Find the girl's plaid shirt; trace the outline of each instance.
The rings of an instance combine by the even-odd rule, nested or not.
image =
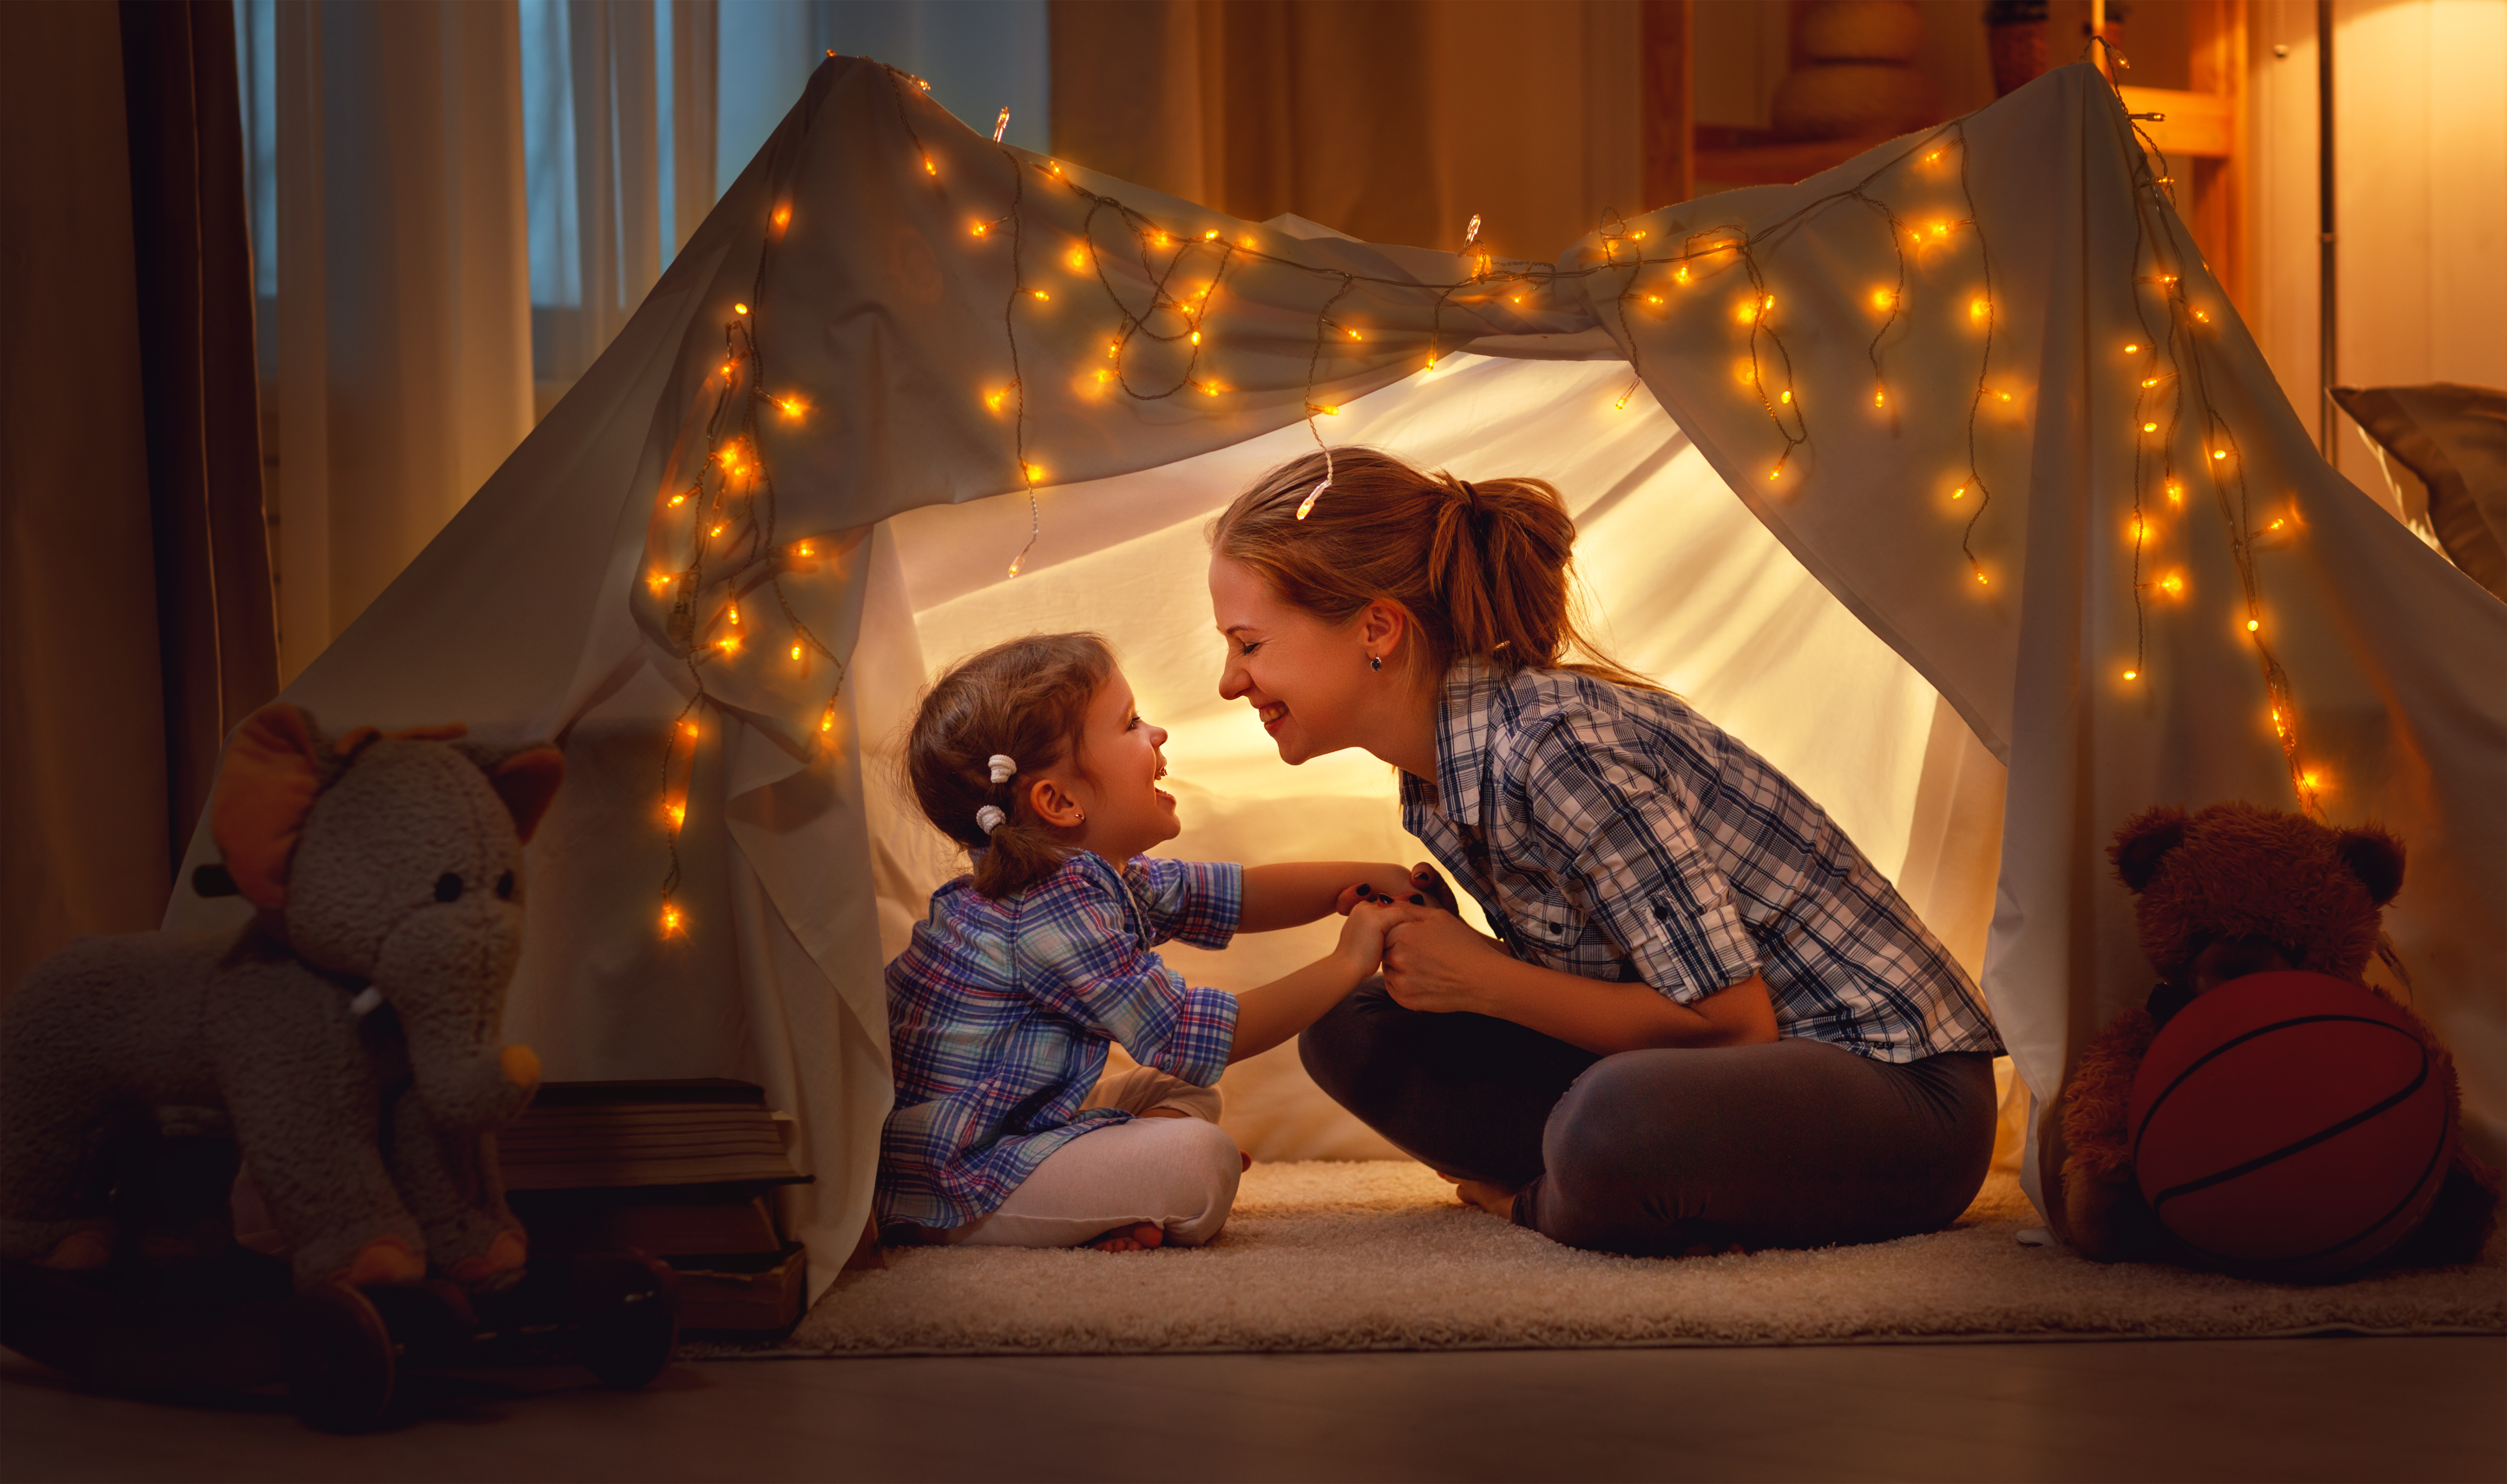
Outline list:
[[[1466,658],[1448,670],[1436,728],[1436,781],[1401,776],[1404,824],[1473,895],[1515,958],[1585,978],[1645,983],[1684,1005],[1755,975],[1764,977],[1782,1035],[1822,1039],[1883,1062],[1907,1062],[1944,1052],[2002,1050],[1979,988],[1835,822],[1789,778],[1675,697],[1563,670],[1508,670]]]
[[[999,900],[982,897],[963,876],[940,888],[907,949],[887,969],[887,987],[896,1102],[884,1129],[875,1203],[879,1224],[949,1228],[970,1223],[999,1207],[1046,1157],[1072,1139],[1131,1115],[1108,1107],[1076,1111],[1104,1071],[1108,1041],[1119,1042],[1138,1062],[1198,1085],[1215,1085],[1228,1063],[1238,1010],[1234,995],[1189,986],[1149,949],[1172,938],[1214,950],[1228,945],[1240,915],[1243,871],[1238,865],[1135,857],[1118,870],[1094,853],[1078,851],[1045,881]]]

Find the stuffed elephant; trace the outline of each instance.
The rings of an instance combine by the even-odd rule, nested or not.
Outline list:
[[[240,929],[203,936],[158,932],[80,940],[30,971],[0,1016],[0,1255],[66,1271],[105,1265],[114,1246],[98,1171],[116,1119],[172,1106],[221,1109],[278,1229],[289,1239],[299,1285],[416,1284],[434,1270],[474,1288],[512,1281],[526,1260],[525,1234],[504,1204],[490,1138],[531,1100],[540,1071],[527,1047],[499,1045],[504,996],[523,945],[522,848],[562,779],[563,756],[549,745],[497,749],[465,741],[461,726],[322,737],[309,712],[280,702],[252,714],[231,742],[210,799],[208,825],[225,862],[195,874],[204,894],[239,893],[258,910]]]

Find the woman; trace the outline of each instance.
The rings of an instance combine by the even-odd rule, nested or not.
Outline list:
[[[1872,1241],[1939,1228],[1959,1214],[1983,1180],[1993,1140],[1996,1033],[1977,989],[1888,883],[1798,785],[1677,698],[1597,654],[1573,625],[1568,583],[1574,526],[1556,490],[1537,480],[1460,482],[1369,450],[1334,450],[1327,488],[1299,515],[1326,472],[1321,453],[1276,469],[1236,500],[1212,527],[1215,620],[1229,643],[1220,691],[1253,705],[1289,764],[1357,746],[1398,767],[1405,824],[1480,903],[1496,941],[1445,911],[1406,906],[1388,935],[1384,970],[1300,1036],[1304,1064],[1326,1091],[1388,1139],[1460,1183],[1463,1198],[1573,1246],[1650,1254]]]

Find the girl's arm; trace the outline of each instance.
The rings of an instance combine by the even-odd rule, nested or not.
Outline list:
[[[1394,909],[1370,902],[1352,909],[1333,952],[1283,978],[1239,994],[1233,1042],[1227,1059],[1231,1064],[1266,1051],[1292,1037],[1339,1002],[1378,968],[1382,957],[1384,932]]]
[[[1350,902],[1374,894],[1400,900],[1422,889],[1411,869],[1391,862],[1297,862],[1247,867],[1242,872],[1242,897],[1237,931],[1265,931],[1303,924],[1338,912],[1347,912]]]
[[[1684,1006],[1648,985],[1592,980],[1517,960],[1498,944],[1450,915],[1414,908],[1381,909],[1392,916],[1384,960],[1388,991],[1406,1008],[1435,1012],[1468,1011],[1505,1019],[1598,1054],[1657,1047],[1703,1047],[1759,1044],[1777,1040],[1775,1017],[1765,983],[1756,975]]]

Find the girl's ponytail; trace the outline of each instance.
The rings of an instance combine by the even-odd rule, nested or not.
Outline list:
[[[1313,453],[1274,470],[1231,504],[1211,528],[1214,553],[1254,568],[1283,599],[1337,626],[1379,598],[1397,602],[1416,621],[1424,652],[1403,657],[1439,674],[1455,658],[1473,657],[1508,669],[1575,669],[1622,684],[1656,690],[1653,682],[1610,660],[1591,644],[1575,619],[1570,583],[1575,526],[1556,489],[1530,477],[1468,482],[1443,472],[1430,474],[1380,451],[1345,447],[1330,452],[1330,485],[1299,520],[1295,511],[1326,475],[1326,455]]]
[[[997,645],[954,665],[924,693],[905,749],[907,779],[927,820],[973,854],[973,887],[996,899],[1026,888],[1059,869],[1069,850],[1026,803],[1033,776],[1070,757],[1077,749],[1089,701],[1115,670],[1111,651],[1099,634],[1079,633],[1033,635]]]

